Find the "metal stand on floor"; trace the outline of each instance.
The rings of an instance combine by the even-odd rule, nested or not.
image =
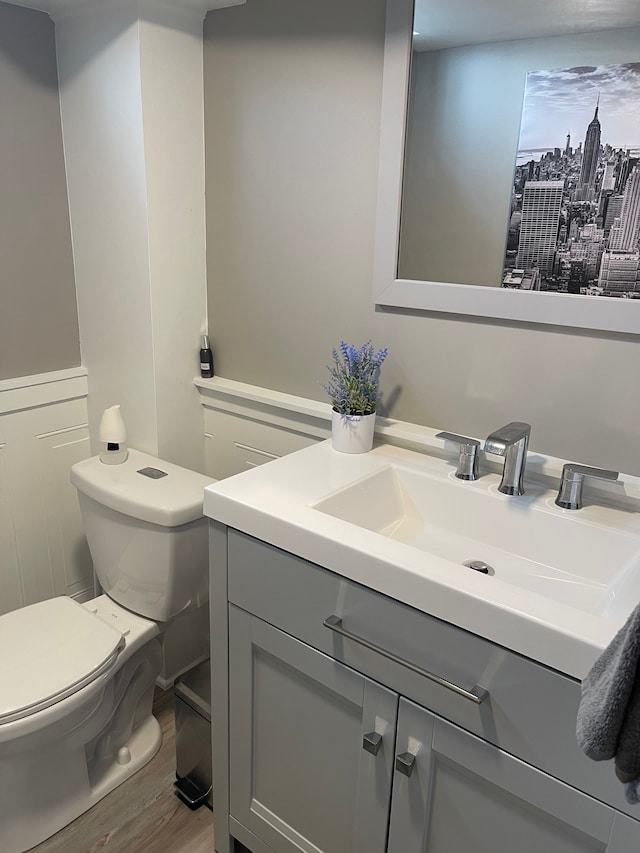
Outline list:
[[[191,808],[195,809],[204,804],[212,809],[212,765],[211,746],[210,661],[205,661],[178,679],[174,687],[175,703],[176,747],[176,771],[175,794]]]

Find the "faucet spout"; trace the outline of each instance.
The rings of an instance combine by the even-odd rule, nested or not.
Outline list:
[[[528,444],[531,428],[529,424],[521,422],[511,422],[490,434],[484,442],[484,451],[504,457],[504,464],[501,482],[498,488],[500,492],[509,495],[524,495],[524,472],[526,463]]]

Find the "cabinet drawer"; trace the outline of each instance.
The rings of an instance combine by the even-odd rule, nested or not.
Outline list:
[[[632,816],[637,816],[624,798],[622,787],[615,779],[611,762],[596,764],[585,757],[575,740],[575,724],[580,695],[580,683],[479,637],[344,578],[335,573],[231,529],[228,533],[228,601],[381,683],[508,752]],[[342,628],[365,642],[347,638],[325,626],[325,620],[332,615],[342,620]],[[479,704],[464,695],[477,687],[487,691],[487,697]],[[462,689],[460,694],[421,673],[426,671]]]

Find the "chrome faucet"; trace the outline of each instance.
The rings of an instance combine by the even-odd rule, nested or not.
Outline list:
[[[521,422],[511,422],[490,434],[484,442],[484,451],[504,457],[504,464],[502,478],[498,490],[502,493],[509,495],[524,495],[524,472],[526,463],[528,443],[531,428],[529,424]]]

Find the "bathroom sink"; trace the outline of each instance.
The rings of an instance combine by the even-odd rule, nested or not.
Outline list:
[[[576,678],[582,678],[640,600],[640,479],[621,474],[618,484],[589,483],[582,510],[564,510],[554,504],[564,460],[529,454],[524,495],[508,497],[499,492],[500,474],[483,462],[480,479],[465,482],[454,477],[457,459],[379,443],[367,454],[346,454],[333,451],[330,442],[321,442],[205,488],[204,510],[210,518],[367,587]],[[342,602],[333,603],[333,612],[341,614]]]
[[[528,484],[526,496],[508,497],[498,491],[496,477],[487,476],[473,482],[457,481],[447,463],[434,460],[425,472],[390,464],[314,503],[313,509],[451,562],[451,583],[463,572],[477,571],[484,575],[489,596],[496,581],[512,585],[523,592],[534,593],[587,613],[602,614],[624,593],[640,566],[640,540],[636,534],[588,519],[589,512],[560,510],[554,503],[555,493]],[[606,509],[590,507],[594,512],[606,515]]]

